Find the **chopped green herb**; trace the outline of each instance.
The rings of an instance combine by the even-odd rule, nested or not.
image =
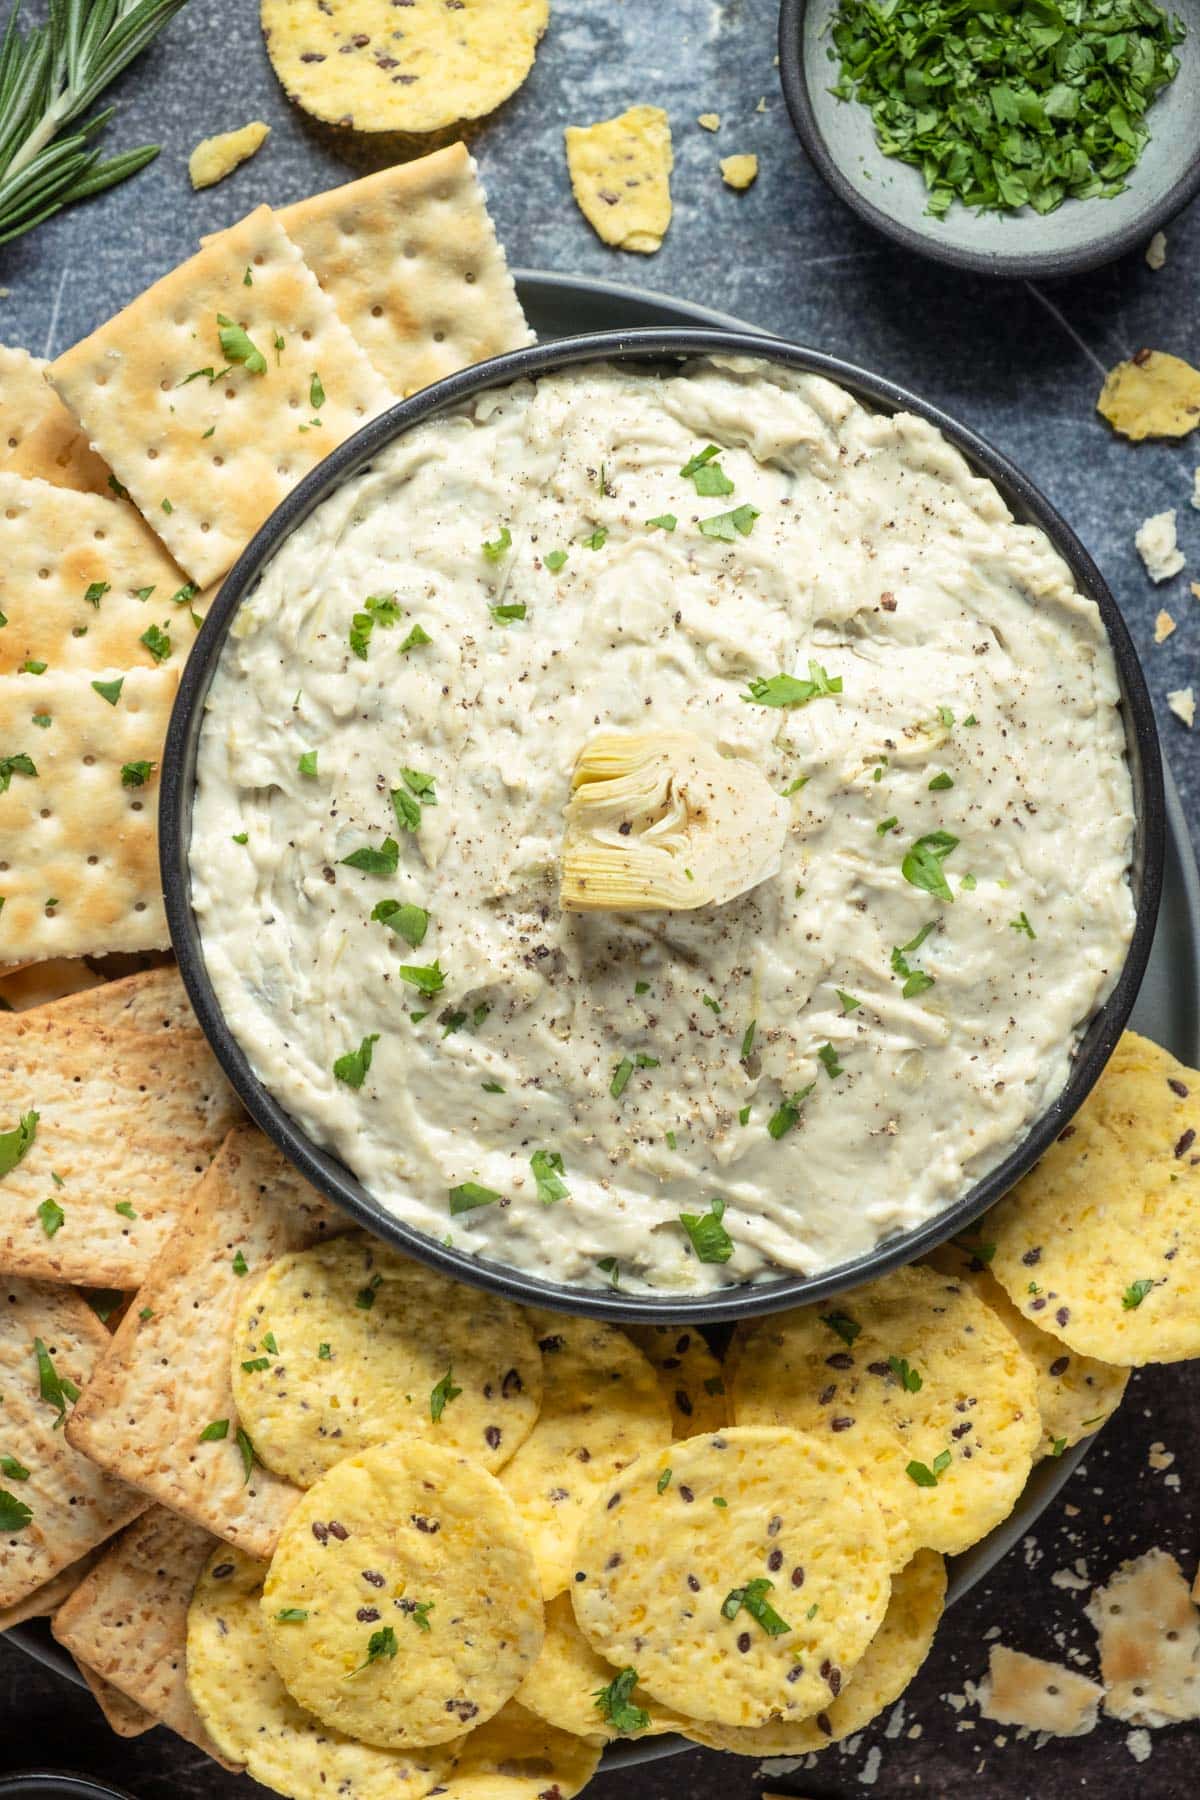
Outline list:
[[[745,1062],[753,1052],[757,1028],[757,1020],[752,1019],[745,1030],[741,1043],[739,1060]]]
[[[297,767],[299,774],[308,777],[316,777],[318,773],[318,752],[314,750],[304,752],[298,757]]]
[[[37,767],[25,752],[0,757],[0,794],[8,791],[13,775],[18,773],[34,779],[38,774]]]
[[[309,395],[310,405],[314,413],[319,413],[325,403],[326,395],[318,372],[314,370],[311,375]]]
[[[943,862],[958,846],[959,840],[948,832],[937,831],[920,837],[905,855],[901,867],[902,874],[910,884],[947,902],[952,902],[954,897],[947,882],[942,866]]]
[[[318,1351],[318,1358],[321,1360],[332,1360],[332,1354],[331,1347],[328,1341],[323,1341],[319,1344]]]
[[[440,968],[440,962],[436,960],[431,965],[400,965],[397,972],[402,980],[428,996],[441,992],[445,985],[445,974]]]
[[[386,899],[377,903],[370,914],[371,920],[383,923],[396,932],[413,948],[418,948],[426,937],[430,916],[427,910],[413,903]]]
[[[33,1518],[33,1511],[28,1505],[6,1490],[0,1489],[0,1534],[14,1534],[26,1528]]]
[[[158,766],[155,762],[143,760],[122,765],[121,774],[122,785],[128,788],[137,788],[145,785]]]
[[[718,497],[733,493],[734,483],[715,459],[722,453],[719,447],[710,444],[706,450],[691,458],[680,471],[681,475],[692,480],[697,494],[703,497]]]
[[[719,1015],[722,1010],[720,1003],[714,998],[705,994],[702,998],[702,1003],[715,1014]]]
[[[782,790],[783,797],[790,797],[802,789],[807,784],[809,777],[806,775],[802,775],[793,780],[789,785]]]
[[[399,846],[396,840],[388,835],[377,849],[366,845],[342,859],[343,864],[367,873],[380,874],[395,874],[398,864]]]
[[[19,1164],[35,1141],[40,1114],[34,1110],[20,1116],[17,1126],[6,1132],[0,1132],[0,1178],[6,1176]]]
[[[906,1391],[913,1393],[919,1392],[923,1386],[923,1379],[919,1372],[911,1366],[905,1358],[892,1355],[887,1358],[888,1365]]]
[[[503,1198],[498,1192],[480,1184],[471,1181],[457,1185],[449,1190],[449,1209],[452,1216],[486,1205],[497,1203]]]
[[[1022,910],[1017,918],[1010,921],[1010,928],[1022,933],[1032,940],[1036,939],[1036,934],[1024,910]]]
[[[710,443],[704,450],[693,455],[681,468],[679,472],[684,479],[692,478],[699,469],[707,465],[723,453],[719,446]]]
[[[861,1324],[851,1316],[842,1312],[836,1311],[826,1315],[820,1315],[820,1322],[833,1332],[848,1346],[852,1346],[862,1330]]]
[[[248,843],[248,833],[244,831],[233,835],[231,840],[240,845],[244,845]]]
[[[16,1458],[12,1456],[0,1456],[0,1475],[12,1480],[23,1481],[30,1479],[31,1471],[27,1468]]]
[[[52,1356],[39,1336],[34,1338],[34,1351],[39,1380],[39,1391],[42,1401],[56,1409],[58,1416],[55,1423],[56,1430],[65,1420],[67,1404],[79,1399],[79,1390],[73,1382],[57,1372]]]
[[[835,992],[842,1007],[843,1015],[847,1015],[860,1008],[862,1003],[859,999],[839,988],[835,988]]]
[[[625,1057],[618,1063],[610,1084],[610,1094],[612,1098],[617,1099],[622,1095],[633,1071],[634,1065],[630,1058]]]
[[[222,353],[230,363],[241,363],[250,374],[264,374],[267,369],[266,359],[253,343],[243,328],[225,316],[218,314],[219,337]]]
[[[51,1197],[47,1197],[37,1208],[37,1216],[47,1238],[53,1238],[64,1223],[65,1214],[61,1206]]]
[[[502,526],[498,538],[492,541],[484,541],[481,546],[483,553],[487,560],[494,563],[499,562],[512,545],[512,537],[508,526]]]
[[[382,1276],[376,1272],[370,1279],[366,1285],[358,1291],[355,1301],[356,1310],[370,1311],[374,1306],[377,1293],[382,1284]]]
[[[976,878],[973,873],[967,873],[962,878],[960,885],[962,890],[967,891],[975,891],[977,884]]]
[[[741,696],[744,702],[775,708],[791,708],[804,705],[817,697],[826,697],[843,692],[843,677],[829,677],[826,670],[818,662],[810,661],[808,680],[781,673],[769,678],[755,678],[749,681],[749,691]]]
[[[943,771],[934,776],[928,784],[929,791],[945,791],[953,788],[954,784],[952,777],[947,773]]]
[[[608,533],[606,528],[598,527],[588,537],[582,540],[582,547],[595,551],[600,550],[607,541]]]
[[[1050,1453],[1052,1457],[1057,1458],[1061,1457],[1066,1448],[1067,1442],[1066,1437],[1058,1437],[1053,1440],[1052,1448]]]
[[[488,1080],[481,1084],[484,1091],[491,1093],[505,1093],[504,1085],[494,1080]]]
[[[657,1493],[661,1495],[667,1488],[670,1484],[672,1477],[672,1468],[666,1467],[661,1472],[657,1480],[656,1487]]]
[[[404,639],[399,646],[398,654],[406,654],[415,648],[427,645],[432,642],[431,637],[419,623],[414,623]]]
[[[237,1446],[241,1454],[243,1467],[243,1485],[247,1484],[252,1475],[255,1459],[255,1450],[252,1442],[245,1430],[240,1427],[236,1430],[235,1438]]]
[[[722,1223],[725,1210],[724,1200],[716,1196],[711,1203],[711,1210],[706,1214],[698,1215],[687,1213],[680,1215],[680,1221],[690,1240],[698,1260],[704,1263],[724,1264],[733,1255],[734,1243]]]
[[[933,1460],[932,1467],[913,1459],[907,1464],[906,1473],[917,1486],[924,1488],[938,1487],[939,1479],[951,1463],[951,1451],[943,1450]]]
[[[490,606],[489,610],[493,618],[499,623],[509,623],[524,620],[527,615],[527,607],[525,602],[514,602]]]
[[[810,1084],[783,1102],[768,1123],[768,1131],[772,1139],[778,1140],[792,1130],[798,1121],[803,1103],[812,1092],[815,1084]]]
[[[447,1405],[460,1396],[463,1390],[453,1383],[452,1364],[431,1390],[430,1399],[430,1416],[433,1423],[439,1422]]]
[[[566,563],[568,559],[568,553],[560,549],[556,549],[546,554],[543,559],[545,567],[553,573],[557,573]]]
[[[1133,1310],[1139,1307],[1155,1285],[1155,1280],[1148,1278],[1140,1278],[1131,1283],[1125,1290],[1122,1296],[1122,1306],[1124,1310]]]
[[[886,835],[896,827],[898,823],[897,817],[893,815],[878,823],[875,828],[876,834],[881,836]]]
[[[817,1054],[828,1076],[832,1079],[839,1077],[843,1071],[837,1053],[832,1044],[828,1042],[819,1048]]]
[[[309,1616],[308,1609],[297,1607],[289,1607],[276,1611],[275,1620],[280,1623],[303,1622],[307,1620]]]
[[[914,970],[907,961],[907,955],[916,952],[936,927],[936,921],[930,921],[904,946],[893,948],[891,955],[891,968],[894,973],[905,978],[902,994],[904,998],[912,998],[934,985],[934,977],[919,969]]]
[[[360,1089],[371,1066],[374,1044],[379,1041],[379,1034],[371,1034],[362,1038],[359,1049],[347,1052],[335,1060],[332,1071],[336,1079],[355,1089]]]
[[[161,663],[170,657],[172,648],[169,633],[153,623],[140,637],[139,641],[147,648],[156,664]]]
[[[746,1610],[770,1637],[776,1637],[793,1629],[774,1609],[765,1597],[775,1585],[766,1577],[757,1577],[740,1587],[730,1591],[721,1607],[722,1618],[734,1620],[740,1610]]]
[[[138,1215],[130,1202],[126,1201],[122,1201],[115,1204],[114,1209],[118,1214],[130,1220],[135,1220]]]
[[[32,715],[32,722],[40,728],[48,728],[52,722],[52,718],[50,714],[46,713],[36,713]]]
[[[91,604],[98,610],[102,599],[111,589],[111,584],[104,581],[95,581],[88,585],[83,598],[85,602]]]
[[[748,536],[751,532],[755,522],[760,515],[759,510],[748,504],[744,504],[733,510],[699,520],[699,530],[705,536],[724,541],[735,542],[737,536]]]
[[[617,1258],[613,1256],[608,1256],[598,1260],[597,1267],[603,1272],[609,1275],[611,1285],[614,1289],[619,1288],[619,1266]]]
[[[270,1366],[270,1357],[263,1355],[258,1357],[240,1362],[243,1372],[259,1372],[267,1370]]]
[[[674,532],[677,526],[677,516],[668,512],[648,519],[646,524],[650,527],[658,528],[669,532]]]
[[[537,1150],[531,1158],[531,1167],[535,1178],[538,1198],[545,1205],[553,1204],[569,1196],[569,1190],[563,1178],[565,1173],[563,1157],[559,1152]]]
[[[232,1267],[235,1274],[240,1278],[244,1277],[248,1272],[248,1265],[243,1252],[239,1247],[232,1260]]]
[[[430,1632],[432,1628],[428,1616],[430,1612],[436,1608],[436,1603],[428,1601],[407,1602],[404,1609],[414,1625],[422,1632]]]
[[[651,1722],[649,1712],[631,1702],[630,1696],[638,1682],[637,1669],[627,1665],[617,1673],[611,1682],[594,1693],[593,1702],[602,1720],[613,1728],[619,1736],[644,1731]]]
[[[369,1637],[365,1659],[351,1674],[357,1675],[378,1661],[389,1660],[396,1656],[398,1647],[394,1629],[390,1624],[372,1633]]]

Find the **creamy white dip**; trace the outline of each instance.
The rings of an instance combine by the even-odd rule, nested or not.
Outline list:
[[[672,377],[599,366],[491,392],[413,431],[296,530],[237,617],[213,684],[202,736],[190,862],[206,961],[226,1017],[258,1075],[312,1136],[335,1151],[390,1211],[431,1236],[553,1281],[684,1292],[839,1263],[938,1213],[1003,1156],[1064,1085],[1080,1028],[1112,987],[1131,933],[1132,798],[1114,664],[1100,618],[1042,532],[1014,523],[998,493],[925,421],[871,414],[835,385],[756,364],[701,362]],[[577,752],[597,729],[649,731],[685,728],[757,766],[792,809],[781,874],[727,905],[688,912],[562,914],[557,903],[563,815]],[[842,689],[787,708],[751,703],[750,683],[782,673],[807,679],[813,661]],[[726,1262],[699,1261],[680,1215],[705,1215],[718,1195],[733,1253]],[[707,497],[680,468],[711,443],[734,491]],[[384,900],[429,913],[419,947],[371,913]],[[745,535],[705,536],[699,522],[746,505],[758,511]],[[905,879],[905,855],[935,832],[922,860],[950,900]],[[343,860],[396,841],[395,873],[363,872]],[[374,1037],[361,1086],[336,1077],[333,1064]],[[428,998],[398,972],[437,964],[446,985]],[[500,1197],[452,1215],[450,1192],[469,1183]],[[532,1157],[557,1176],[566,1197],[540,1198]]]

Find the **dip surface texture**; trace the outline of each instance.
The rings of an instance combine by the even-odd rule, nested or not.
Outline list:
[[[318,508],[285,545],[237,616],[211,690],[202,737],[190,862],[206,961],[221,1004],[256,1073],[314,1138],[336,1151],[386,1207],[424,1233],[552,1281],[682,1293],[842,1262],[941,1211],[1009,1150],[1065,1083],[1079,1029],[1111,989],[1131,935],[1132,794],[1114,663],[1099,617],[1041,531],[1014,523],[998,493],[924,420],[872,414],[832,383],[750,363],[695,362],[673,377],[600,366],[493,391],[416,429]],[[792,811],[780,873],[728,904],[689,911],[565,914],[557,905],[564,810],[577,753],[596,731],[690,731],[757,767]],[[732,1254],[701,1261],[679,1216],[708,1214],[719,1196]],[[731,487],[680,470],[711,443]],[[779,706],[781,673],[817,686],[810,699]],[[747,506],[739,528],[700,522]]]

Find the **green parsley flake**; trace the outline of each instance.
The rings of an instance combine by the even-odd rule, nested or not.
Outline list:
[[[127,1201],[122,1201],[114,1204],[114,1211],[129,1220],[135,1220],[138,1216],[131,1203]]]
[[[37,767],[26,753],[21,753],[0,757],[0,794],[8,791],[13,775],[18,773],[34,779],[38,776]]]
[[[28,1505],[6,1490],[0,1489],[0,1534],[15,1534],[25,1529],[33,1519],[33,1511]]]
[[[380,874],[395,874],[398,864],[399,846],[396,840],[387,835],[380,847],[364,846],[342,859],[342,864],[367,873]]]
[[[793,1628],[775,1611],[765,1597],[775,1586],[767,1577],[756,1577],[741,1587],[732,1589],[723,1602],[721,1612],[723,1619],[734,1620],[741,1609],[747,1611],[770,1637],[782,1636]]]
[[[680,1221],[690,1240],[698,1260],[705,1263],[725,1264],[733,1254],[734,1244],[722,1222],[725,1211],[725,1201],[717,1196],[711,1201],[711,1210],[704,1215],[680,1214]]]
[[[757,1020],[752,1019],[746,1028],[741,1043],[739,1060],[745,1062],[751,1055],[753,1051],[757,1029]]]
[[[1122,1306],[1124,1310],[1134,1310],[1139,1307],[1155,1285],[1155,1280],[1148,1278],[1140,1278],[1131,1283],[1125,1290],[1122,1296]]]
[[[36,1139],[39,1113],[34,1110],[20,1116],[17,1126],[8,1131],[0,1132],[0,1178],[6,1176],[20,1163]]]
[[[57,1415],[54,1428],[58,1429],[64,1422],[68,1403],[74,1403],[79,1397],[79,1390],[71,1380],[58,1374],[51,1354],[40,1337],[35,1337],[33,1347],[39,1382],[39,1392],[41,1400],[56,1409]]]
[[[419,947],[426,937],[430,916],[427,910],[411,902],[400,902],[394,899],[386,899],[377,903],[370,916],[373,921],[383,923],[396,932],[414,949]]]
[[[235,1434],[235,1440],[242,1458],[243,1472],[243,1485],[247,1484],[252,1475],[256,1455],[252,1441],[243,1428],[239,1427]]]
[[[302,753],[298,758],[297,767],[299,774],[308,777],[316,777],[318,773],[318,752],[314,750]]]
[[[511,547],[513,542],[510,530],[507,526],[503,526],[497,539],[490,541],[484,541],[481,546],[482,552],[487,560],[494,563],[499,562]]]
[[[499,623],[504,624],[524,620],[527,615],[527,604],[522,602],[513,602],[490,606],[489,610],[493,618]]]
[[[498,1203],[502,1197],[498,1192],[480,1184],[469,1181],[449,1189],[449,1208],[451,1217],[482,1206]]]
[[[789,1133],[798,1122],[803,1103],[812,1092],[815,1084],[810,1084],[792,1096],[784,1100],[768,1122],[768,1131],[771,1138],[777,1141]]]
[[[919,1392],[923,1386],[923,1379],[919,1372],[911,1366],[905,1358],[892,1355],[887,1358],[888,1365],[906,1391],[913,1393]]]
[[[560,549],[556,549],[546,554],[543,560],[545,567],[553,573],[560,571],[568,560],[567,552]]]
[[[755,522],[760,515],[759,510],[748,504],[744,504],[733,510],[699,520],[699,531],[707,537],[735,543],[737,536],[748,536],[751,532]]]
[[[1017,918],[1010,921],[1010,928],[1022,933],[1032,940],[1036,939],[1036,934],[1024,910],[1022,910]]]
[[[646,1729],[651,1723],[649,1712],[631,1702],[630,1697],[639,1680],[635,1667],[626,1666],[617,1673],[609,1684],[594,1692],[593,1697],[594,1704],[602,1720],[614,1729],[617,1735],[635,1734]]]
[[[147,648],[156,664],[160,664],[170,657],[172,649],[169,632],[152,623],[140,637],[139,641]]]
[[[430,1399],[430,1416],[433,1423],[439,1423],[446,1406],[460,1396],[463,1390],[453,1383],[452,1364],[431,1390]]]
[[[830,1079],[835,1079],[841,1075],[843,1071],[836,1051],[831,1043],[827,1042],[817,1051],[818,1057]]]
[[[935,831],[918,839],[902,859],[901,871],[906,881],[915,887],[947,902],[953,902],[953,896],[942,867],[943,862],[958,847],[959,839],[944,831]]]
[[[142,760],[123,764],[121,770],[121,784],[128,788],[137,788],[145,785],[158,766],[156,762]]]
[[[625,1057],[618,1064],[614,1072],[610,1085],[610,1096],[617,1100],[623,1093],[633,1072],[634,1065],[632,1059]]]
[[[677,526],[677,516],[668,512],[648,519],[646,524],[650,527],[661,529],[668,532],[674,532]]]
[[[595,551],[600,550],[607,541],[608,533],[606,528],[598,527],[588,537],[582,540],[582,547]]]
[[[848,1346],[852,1346],[862,1330],[861,1324],[851,1316],[843,1312],[836,1311],[826,1315],[819,1315],[820,1322],[833,1332]]]
[[[830,677],[820,663],[810,660],[808,680],[781,673],[769,678],[755,678],[750,681],[748,692],[741,696],[744,702],[773,708],[792,708],[805,705],[815,698],[840,694],[843,690],[843,677]]]
[[[392,1659],[396,1656],[398,1648],[394,1627],[387,1625],[372,1633],[369,1637],[365,1659],[358,1667],[351,1672],[351,1676],[357,1675],[375,1663]]]
[[[406,654],[415,648],[430,644],[433,640],[419,623],[414,623],[405,638],[399,646],[398,654]]]
[[[950,1465],[951,1453],[947,1448],[934,1457],[932,1467],[913,1459],[907,1464],[906,1473],[917,1486],[923,1488],[933,1488],[938,1486],[940,1477]]]
[[[426,995],[433,995],[441,991],[445,985],[445,976],[440,967],[439,961],[435,960],[431,965],[400,965],[397,972],[402,980]]]
[[[276,1622],[284,1623],[303,1622],[307,1620],[309,1616],[308,1609],[297,1607],[288,1607],[278,1611],[275,1615]]]
[[[723,453],[718,446],[710,444],[705,450],[692,457],[681,469],[681,476],[692,479],[697,495],[704,497],[721,497],[734,492],[734,483],[715,459]]]
[[[52,1197],[48,1197],[38,1206],[36,1215],[47,1238],[53,1238],[65,1222],[65,1214],[62,1208]]]
[[[839,988],[834,989],[843,1011],[843,1015],[849,1014],[860,1008],[862,1004],[861,1000]]]
[[[253,343],[243,328],[225,316],[218,314],[219,337],[222,353],[230,363],[240,363],[250,374],[265,374],[267,369],[266,359]]]
[[[928,784],[929,791],[945,791],[953,788],[954,784],[952,777],[947,773],[943,771],[934,776]]]
[[[333,1066],[333,1073],[336,1079],[355,1089],[360,1089],[371,1066],[374,1044],[379,1041],[379,1034],[372,1034],[363,1038],[358,1049],[348,1052],[337,1058]]]
[[[875,826],[876,834],[882,836],[886,835],[894,829],[898,824],[898,818],[893,814]]]
[[[673,1472],[670,1467],[666,1467],[661,1472],[656,1483],[656,1492],[661,1495],[667,1488],[670,1484]]]
[[[12,1480],[23,1481],[30,1479],[31,1472],[16,1457],[5,1455],[0,1458],[0,1475]]]
[[[98,611],[102,599],[111,589],[111,584],[102,580],[93,582],[87,587],[84,596],[84,602],[93,605]]]
[[[376,1273],[363,1288],[358,1291],[355,1301],[356,1310],[370,1311],[374,1306],[377,1293],[382,1284],[382,1276]]]
[[[904,979],[902,994],[904,998],[912,998],[934,985],[934,977],[922,970],[912,968],[907,959],[908,955],[916,952],[935,928],[937,923],[931,920],[907,943],[900,947],[894,947],[891,953],[890,965],[893,972]]]
[[[232,1260],[232,1267],[235,1274],[240,1278],[244,1277],[248,1272],[248,1265],[240,1247]]]
[[[561,1153],[540,1149],[533,1154],[530,1160],[536,1183],[538,1198],[545,1205],[550,1205],[568,1197],[570,1191],[563,1178],[565,1174],[564,1162]]]
[[[325,404],[326,395],[318,372],[314,370],[311,375],[309,397],[311,409],[314,413],[318,413]]]

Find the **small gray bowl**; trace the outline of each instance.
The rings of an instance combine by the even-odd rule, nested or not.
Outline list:
[[[1178,49],[1181,66],[1176,79],[1159,95],[1148,116],[1152,135],[1123,193],[1110,200],[1067,201],[1054,213],[1039,215],[1027,207],[1014,214],[979,214],[956,202],[943,220],[927,215],[927,191],[919,170],[883,154],[876,143],[869,109],[857,101],[841,102],[829,91],[838,71],[827,55],[838,0],[782,0],[779,30],[779,66],[784,97],[795,128],[812,162],[829,187],[866,221],[909,250],[972,272],[1021,279],[1060,277],[1095,268],[1146,245],[1154,232],[1168,223],[1200,189],[1200,0],[1162,0],[1166,10],[1182,19],[1188,34]]]

